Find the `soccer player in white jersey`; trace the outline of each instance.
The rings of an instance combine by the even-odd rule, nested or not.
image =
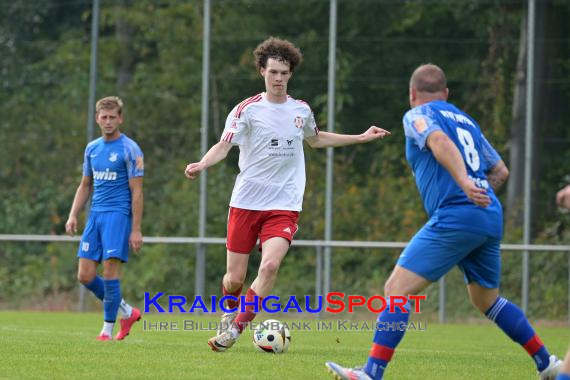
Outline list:
[[[235,107],[228,116],[221,140],[210,149],[200,161],[188,164],[184,172],[187,178],[196,179],[201,171],[223,160],[233,146],[238,145],[240,150],[239,163],[240,172],[236,179],[230,202],[227,239],[227,269],[222,281],[223,294],[237,297],[238,301],[228,300],[227,307],[238,311],[223,314],[222,321],[233,328],[221,331],[207,342],[212,350],[218,352],[224,351],[232,346],[243,330],[256,316],[253,305],[256,295],[260,306],[263,298],[269,295],[275,283],[280,265],[288,250],[297,228],[297,223],[302,204],[305,186],[305,168],[303,146],[305,140],[312,148],[336,147],[369,142],[389,135],[389,131],[373,126],[360,135],[346,135],[319,131],[309,105],[288,95],[287,85],[295,69],[302,61],[301,51],[289,41],[271,37],[258,45],[254,52],[256,66],[265,82],[265,92],[246,99]],[[246,293],[246,311],[239,313],[239,299],[246,275],[249,256],[259,237],[262,256],[257,276]]]
[[[89,217],[78,250],[78,280],[98,298],[104,303],[104,321],[103,328],[96,340],[103,341],[112,340],[112,334],[118,311],[121,310],[120,330],[114,338],[121,341],[128,335],[134,323],[142,318],[140,310],[125,303],[121,296],[120,281],[119,277],[121,264],[128,261],[129,246],[136,252],[142,247],[141,223],[143,210],[143,199],[142,180],[144,172],[143,154],[137,143],[118,130],[123,121],[122,111],[123,103],[119,97],[106,97],[96,103],[96,121],[103,135],[89,143],[85,150],[83,166],[83,176],[74,198],[69,217],[66,223],[66,232],[71,235],[77,231],[78,215],[92,193],[92,203]],[[103,261],[103,278],[97,275],[97,265]]]

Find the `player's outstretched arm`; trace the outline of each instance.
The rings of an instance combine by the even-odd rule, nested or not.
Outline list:
[[[469,199],[479,206],[486,207],[491,203],[489,196],[486,194],[486,190],[478,187],[468,177],[462,155],[456,146],[443,131],[434,131],[427,137],[427,144],[429,148],[433,153],[438,162],[448,171],[456,182],[465,193]]]
[[[93,182],[92,177],[83,176],[81,181],[76,191],[76,192],[65,228],[68,235],[73,236],[77,231],[77,218],[79,213],[84,206],[88,199],[91,193],[92,189]]]
[[[374,140],[381,139],[391,134],[390,132],[381,128],[372,125],[368,130],[361,134],[357,135],[348,135],[322,131],[317,135],[306,138],[307,143],[313,148],[339,147],[344,146],[369,142]]]
[[[557,193],[556,198],[557,204],[561,207],[565,208],[570,209],[570,185],[567,185],[566,187],[561,190]]]
[[[227,155],[233,145],[225,141],[221,141],[216,144],[210,148],[210,149],[199,162],[191,163],[187,165],[185,171],[185,175],[187,178],[192,180],[197,178],[202,170],[214,165],[219,162],[223,160]]]
[[[504,161],[501,160],[497,162],[487,174],[487,178],[493,189],[493,190],[497,191],[506,181],[509,175],[509,171]]]

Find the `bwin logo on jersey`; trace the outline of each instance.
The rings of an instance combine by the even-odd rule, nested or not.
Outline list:
[[[109,157],[109,161],[114,162],[116,161],[118,157],[118,153],[112,152]]]
[[[108,168],[104,171],[99,171],[93,170],[93,178],[96,180],[116,180],[117,178],[117,172],[111,171]]]

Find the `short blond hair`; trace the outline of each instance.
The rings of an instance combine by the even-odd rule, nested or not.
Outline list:
[[[123,102],[119,97],[115,96],[108,96],[110,97],[105,97],[97,101],[96,106],[96,114],[98,114],[100,110],[104,109],[108,110],[112,110],[117,109],[119,115],[122,115],[123,103]]]

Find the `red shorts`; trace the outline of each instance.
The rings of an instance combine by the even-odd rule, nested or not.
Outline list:
[[[281,237],[286,239],[291,243],[294,235],[298,229],[297,223],[299,215],[298,211],[277,210],[257,211],[230,207],[228,218],[228,230],[226,247],[230,251],[238,253],[249,254],[259,238],[261,250],[261,244],[267,240],[274,237]]]

